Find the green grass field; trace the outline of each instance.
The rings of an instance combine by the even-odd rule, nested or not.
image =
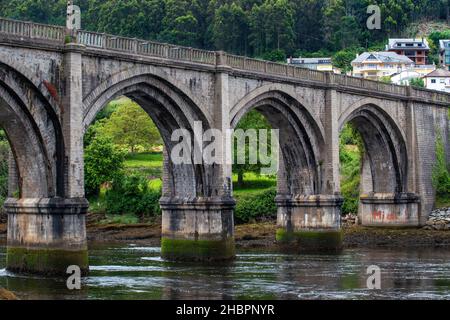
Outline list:
[[[125,161],[125,167],[128,168],[158,168],[158,169],[162,168],[163,161],[163,157],[162,153],[140,153],[136,154],[132,154],[128,155]]]

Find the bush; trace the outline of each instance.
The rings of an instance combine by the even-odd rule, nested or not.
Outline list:
[[[124,168],[125,153],[112,143],[111,139],[99,136],[101,137],[95,137],[85,149],[85,183],[86,193],[89,195],[96,195],[99,193],[101,185],[107,182],[111,182],[115,176],[117,176]]]
[[[361,160],[364,148],[361,136],[351,125],[346,125],[340,135],[340,162],[341,184],[341,193],[344,199],[342,210],[342,214],[357,213],[360,193],[360,182]]]
[[[0,130],[0,207],[2,206],[8,194],[8,165],[9,149],[9,145],[4,132]]]
[[[272,219],[276,218],[277,209],[275,199],[277,193],[275,188],[270,188],[270,189],[260,192],[248,195],[236,196],[237,202],[235,213],[236,223],[245,223],[255,219],[268,218]]]
[[[449,198],[450,192],[450,180],[449,165],[446,161],[446,157],[443,140],[440,132],[437,132],[436,143],[436,162],[433,168],[432,175],[432,179],[433,185],[436,190],[437,197],[445,198]]]
[[[161,195],[161,190],[156,190],[150,189],[148,180],[142,176],[133,174],[128,176],[123,174],[119,174],[114,179],[110,190],[107,190],[105,197],[106,207],[106,213],[116,215],[131,214],[143,216],[158,215],[161,213],[159,202]]]
[[[278,62],[286,62],[286,53],[284,52],[285,51],[280,49],[276,49],[272,51],[270,51],[265,53],[262,58],[265,60],[269,61]]]

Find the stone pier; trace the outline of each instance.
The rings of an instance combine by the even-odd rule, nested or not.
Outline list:
[[[88,257],[85,222],[85,216],[89,205],[85,199],[24,199],[18,200],[10,198],[5,202],[5,210],[8,215],[7,260],[7,269],[14,272],[27,273],[34,273],[50,275],[65,275],[68,267],[72,265],[78,266],[85,275],[88,271]]]

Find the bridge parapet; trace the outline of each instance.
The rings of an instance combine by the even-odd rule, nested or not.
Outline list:
[[[63,42],[65,38],[65,28],[60,26],[49,25],[29,22],[20,21],[9,19],[0,18],[0,34],[5,35],[9,35],[32,39],[48,40],[52,41]]]
[[[102,49],[106,51],[116,51],[133,55],[153,57],[176,61],[197,63],[212,66],[227,66],[236,71],[247,71],[258,74],[280,76],[289,79],[297,79],[315,82],[327,86],[335,85],[344,88],[353,88],[367,90],[372,92],[385,93],[398,96],[402,96],[406,99],[414,99],[430,101],[440,104],[450,104],[450,94],[427,89],[413,88],[409,91],[407,87],[377,81],[320,71],[306,69],[296,66],[250,58],[241,56],[162,43],[81,30],[77,30],[76,42],[92,49]],[[0,37],[13,38],[19,38],[22,42],[26,39],[57,42],[63,45],[66,38],[67,31],[64,27],[0,18]]]

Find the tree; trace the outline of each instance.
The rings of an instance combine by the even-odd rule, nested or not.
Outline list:
[[[214,18],[212,26],[212,34],[214,42],[216,48],[237,54],[247,54],[248,38],[248,34],[249,28],[247,16],[243,9],[237,3],[232,3],[231,5],[227,4],[221,6],[215,10]]]
[[[109,137],[113,143],[127,149],[132,153],[135,153],[138,149],[138,147],[142,147],[147,150],[153,146],[162,144],[162,140],[158,130],[149,116],[140,106],[128,99],[123,99],[115,102],[117,105],[116,110],[112,113],[110,117],[100,121],[98,128],[96,130],[97,135]]]
[[[192,6],[196,3],[186,0],[165,0],[166,6],[166,13],[162,21],[163,29],[162,33],[160,35],[160,39],[167,42],[185,46],[191,46],[198,47],[201,38],[199,30],[199,23],[192,11]]]
[[[111,33],[119,35],[132,37],[156,39],[161,31],[162,19],[165,14],[165,9],[164,0],[112,0],[99,3],[97,7],[91,9],[98,11],[98,19],[96,23],[96,30]]]
[[[8,141],[7,141],[5,132],[0,129],[0,206],[2,205],[4,200],[8,194],[8,166],[9,150],[10,150]]]
[[[409,82],[410,86],[412,86],[424,88],[425,86],[424,80],[420,78],[411,78]]]
[[[432,179],[433,185],[436,190],[437,195],[445,199],[450,197],[450,164],[446,160],[446,156],[444,144],[441,132],[438,130],[436,130],[436,161],[433,167],[432,174]]]
[[[85,148],[85,187],[87,195],[98,195],[101,185],[107,182],[110,182],[123,170],[124,166],[125,152],[120,149],[107,137],[98,136],[93,139],[90,145]]]
[[[275,49],[282,49],[288,52],[293,51],[294,37],[294,12],[290,3],[286,0],[267,0],[261,5],[254,5],[250,13],[250,36],[253,49],[255,55],[261,55],[268,51],[271,51]]]
[[[325,0],[293,0],[293,7],[295,11],[295,44],[296,48],[306,49],[309,51],[316,51],[322,49],[325,38],[324,21],[324,16]]]
[[[238,174],[238,180],[237,184],[240,188],[244,183],[244,173],[249,172],[259,173],[261,168],[263,167],[258,158],[258,162],[255,164],[250,164],[249,157],[250,152],[257,152],[257,150],[252,150],[248,140],[246,140],[245,147],[245,164],[237,164],[238,146],[237,142],[233,144],[235,164],[233,167],[233,171]],[[243,130],[255,129],[257,131],[261,129],[271,130],[272,128],[268,121],[262,114],[258,112],[253,110],[248,113],[247,115],[242,118],[236,128],[236,130],[242,129]],[[268,150],[270,150],[270,143],[267,141],[261,141],[258,136],[258,144],[265,143],[267,146]],[[270,139],[270,135],[267,135],[267,138]]]
[[[333,56],[332,60],[335,67],[340,68],[343,72],[347,72],[352,70],[351,62],[355,59],[356,55],[357,52],[358,54],[358,50],[354,49],[346,49],[348,50],[343,50],[339,51]]]

